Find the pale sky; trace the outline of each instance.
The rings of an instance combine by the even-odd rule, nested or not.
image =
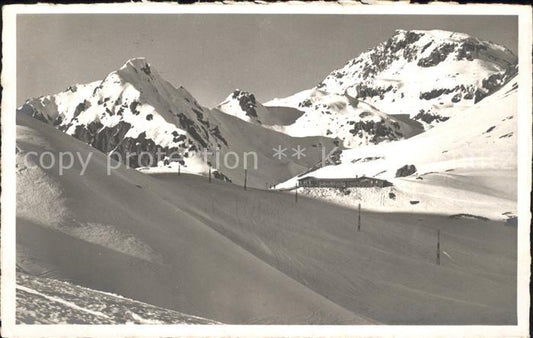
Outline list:
[[[314,86],[330,72],[366,50],[389,38],[396,29],[441,29],[465,33],[504,45],[517,54],[518,29],[516,16],[451,16],[343,15],[304,15],[192,14],[130,14],[126,15],[106,14],[54,14],[50,15],[17,15],[17,104],[22,104],[26,98],[56,93],[64,90],[71,84],[101,80],[109,73],[119,68],[131,57],[146,57],[165,79],[176,86],[182,85],[196,97],[203,106],[214,107],[236,88],[253,92],[262,103],[276,97],[284,97]]]

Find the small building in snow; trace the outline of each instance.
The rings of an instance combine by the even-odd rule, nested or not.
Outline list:
[[[308,176],[298,180],[298,187],[306,187],[329,188],[338,188],[361,187],[378,187],[382,188],[385,187],[392,186],[392,183],[381,179],[363,176],[359,177],[351,178],[319,178]]]

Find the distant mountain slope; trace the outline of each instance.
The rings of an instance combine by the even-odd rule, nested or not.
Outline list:
[[[210,118],[219,124],[221,133],[228,136],[231,141],[231,148],[226,152],[221,152],[220,158],[221,170],[229,173],[233,183],[242,185],[244,177],[242,167],[244,160],[247,160],[248,168],[247,172],[249,185],[260,188],[265,188],[265,184],[273,185],[279,181],[281,176],[287,179],[311,167],[321,160],[322,152],[328,153],[337,146],[334,140],[324,137],[317,136],[311,137],[293,137],[258,125],[254,125],[236,117],[224,113],[213,108],[210,112]],[[225,169],[223,158],[229,151],[239,155],[239,168],[232,170]],[[257,168],[253,167],[254,161],[252,153],[257,155]],[[302,150],[301,157],[296,153],[298,149]],[[277,149],[281,149],[282,153],[276,154]],[[234,162],[228,161],[231,166]]]
[[[424,130],[420,127],[411,123],[406,123],[377,109],[372,105],[349,96],[348,94],[338,95],[316,90],[311,97],[307,99],[304,107],[298,107],[306,112],[292,124],[288,126],[282,126],[272,128],[293,136],[304,136],[321,135],[338,139],[344,147],[351,148],[384,142],[395,141],[414,136]],[[306,110],[306,107],[314,111]]]
[[[517,81],[515,77],[495,93],[472,107],[427,131],[409,139],[391,143],[346,150],[340,156],[340,164],[336,166],[328,166],[292,179],[277,186],[281,188],[294,186],[297,179],[307,176],[322,177],[347,177],[364,176],[385,179],[393,183],[395,187],[383,189],[355,189],[353,195],[342,197],[330,192],[309,192],[319,194],[348,203],[357,203],[361,201],[369,207],[380,209],[447,213],[471,213],[497,219],[507,219],[516,215],[517,121]],[[400,169],[407,165],[415,165],[415,173]]]
[[[263,107],[261,103],[257,102],[254,95],[248,92],[237,89],[232,93],[222,102],[216,106],[217,109],[223,112],[237,117],[245,121],[257,124],[272,124],[268,110]]]
[[[304,104],[297,107],[284,107],[282,103],[278,106],[264,106],[255,100],[255,96],[251,93],[237,90],[216,107],[221,111],[229,115],[235,116],[245,121],[295,137],[323,136],[336,139],[338,144],[349,148],[364,145],[396,140],[412,136],[422,131],[420,127],[407,124],[380,111],[371,105],[353,98],[346,94],[340,95],[328,93],[318,90],[314,91],[312,97],[307,99]],[[309,113],[308,107],[312,107],[319,112]]]
[[[271,106],[265,107],[269,112],[270,116],[276,121],[275,125],[282,126],[293,124],[296,120],[304,114],[304,112],[298,109],[289,107],[280,107]]]
[[[335,115],[338,110],[327,105],[331,96],[349,96],[372,105],[377,109],[388,114],[407,114],[429,127],[446,120],[470,107],[495,91],[508,81],[517,71],[517,57],[508,49],[491,42],[482,41],[466,34],[436,30],[426,31],[415,30],[411,31],[397,30],[391,38],[350,61],[343,67],[332,72],[314,88],[304,91],[283,99],[274,99],[264,104],[268,106],[289,106],[304,110],[309,116],[308,120],[315,120],[327,109]]]

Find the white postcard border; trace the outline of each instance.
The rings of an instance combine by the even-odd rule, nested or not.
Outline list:
[[[3,35],[2,84],[3,88],[2,109],[2,188],[1,203],[2,207],[1,222],[1,289],[2,301],[1,306],[2,336],[11,337],[64,336],[97,336],[101,337],[120,336],[184,336],[193,337],[216,336],[244,336],[248,337],[301,336],[309,337],[328,336],[481,336],[527,336],[529,327],[530,229],[530,199],[532,140],[531,136],[532,116],[531,78],[532,12],[530,6],[504,5],[416,5],[398,4],[365,6],[367,5],[322,3],[296,3],[263,5],[251,4],[212,4],[180,5],[169,3],[138,3],[83,5],[12,5],[3,7]],[[113,13],[120,14],[151,13],[176,14],[180,13],[227,14],[343,14],[357,15],[366,14],[393,15],[513,15],[519,16],[519,50],[518,179],[518,272],[517,325],[505,326],[395,326],[391,325],[375,326],[359,325],[355,326],[269,325],[120,325],[15,325],[16,199],[15,150],[16,72],[16,15],[21,14],[59,14],[63,13]]]

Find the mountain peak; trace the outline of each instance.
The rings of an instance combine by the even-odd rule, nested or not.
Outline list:
[[[150,64],[145,57],[136,57],[128,60],[118,71],[113,73],[117,73],[124,78],[131,79],[130,76],[137,78],[141,75],[141,78],[147,77],[149,80],[154,80],[156,77],[153,75],[158,73]]]
[[[126,61],[122,67],[119,69],[125,69],[130,68],[128,67],[134,68],[139,70],[151,66],[145,57],[135,57]]]

